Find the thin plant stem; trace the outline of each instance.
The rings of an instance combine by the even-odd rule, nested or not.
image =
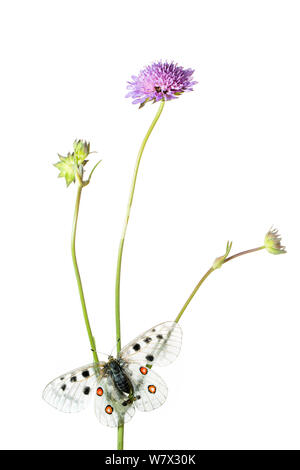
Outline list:
[[[214,270],[214,269],[215,268],[211,267],[200,280],[185,303],[177,316],[175,320],[176,323],[178,323],[181,317],[191,301],[195,295],[202,284],[207,278]]]
[[[156,114],[143,140],[138,153],[133,176],[129,197],[125,219],[118,251],[117,270],[116,274],[115,293],[115,311],[116,333],[117,354],[121,349],[121,336],[120,313],[120,286],[121,272],[122,258],[125,239],[132,204],[133,200],[137,177],[141,159],[142,157],[145,146],[161,114],[165,104],[165,101],[161,101],[160,105]],[[123,450],[124,436],[124,425],[118,427],[117,450]]]
[[[124,424],[119,426],[118,425],[117,434],[117,449],[119,450],[123,450],[124,446]]]
[[[255,248],[238,253],[229,257],[224,260],[223,264],[233,259],[243,255],[255,252],[261,250],[265,248],[265,246],[262,246]]]
[[[178,323],[186,309],[197,292],[200,287],[203,283],[215,269],[213,265],[204,275],[200,280],[190,295],[180,311],[175,320],[176,323]],[[238,253],[229,257],[224,260],[222,264],[223,264],[231,260],[243,255],[255,252],[261,250],[265,248],[265,246],[260,246],[262,247],[255,248]]]
[[[77,193],[74,214],[72,229],[71,243],[71,247],[72,259],[76,278],[84,319],[91,348],[93,356],[95,362],[99,362],[98,356],[96,350],[95,340],[93,336],[88,316],[83,290],[82,283],[77,261],[76,254],[75,246],[77,227],[79,209],[81,197],[82,190],[83,186],[82,183],[78,182]]]

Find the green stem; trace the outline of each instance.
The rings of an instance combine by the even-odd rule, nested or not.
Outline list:
[[[124,448],[124,424],[119,426],[118,425],[117,434],[117,450],[123,450]]]
[[[177,316],[175,320],[176,323],[178,323],[181,317],[198,290],[203,283],[215,269],[215,268],[211,267],[200,280],[185,303]],[[227,258],[223,261],[223,264],[231,260],[243,255],[255,252],[261,250],[265,248],[265,246],[260,246],[262,247],[255,248],[238,253]]]
[[[182,308],[177,316],[175,320],[176,323],[178,323],[181,317],[184,312],[195,295],[202,284],[207,278],[214,270],[214,269],[212,266],[200,280],[194,289]]]
[[[83,186],[81,182],[78,182],[77,196],[76,199],[74,215],[72,228],[71,247],[72,259],[79,292],[82,309],[85,323],[91,347],[93,353],[93,357],[95,362],[99,362],[98,356],[96,350],[95,340],[92,334],[85,301],[81,279],[78,266],[76,255],[75,245],[77,226],[78,216],[81,197],[82,190]]]
[[[161,101],[159,108],[143,140],[137,156],[129,197],[123,229],[119,246],[116,277],[115,292],[115,311],[116,333],[117,353],[119,353],[121,349],[121,337],[120,314],[120,284],[121,272],[122,258],[125,238],[130,215],[131,208],[133,200],[137,177],[141,159],[146,144],[163,110],[165,102]],[[118,450],[123,450],[124,434],[124,425],[120,425],[118,428]]]

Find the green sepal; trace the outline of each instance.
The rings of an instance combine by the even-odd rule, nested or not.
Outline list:
[[[75,182],[75,169],[74,154],[69,154],[65,157],[62,156],[58,154],[60,161],[53,165],[59,170],[59,173],[58,177],[63,177],[65,178],[67,187],[73,182]]]
[[[215,269],[220,269],[224,262],[228,256],[231,250],[232,246],[232,242],[229,242],[228,240],[226,247],[226,251],[224,255],[217,258],[215,260],[212,267],[215,271]]]
[[[149,98],[145,98],[147,99],[139,105],[139,109],[143,108],[145,105],[149,100]]]

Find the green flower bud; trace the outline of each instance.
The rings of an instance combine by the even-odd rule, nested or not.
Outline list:
[[[77,164],[79,165],[83,163],[86,159],[90,152],[90,143],[87,142],[82,140],[75,140],[73,144],[74,153],[74,157]]]
[[[281,238],[279,234],[277,229],[271,227],[269,231],[267,233],[265,237],[264,244],[265,248],[269,253],[274,254],[281,254],[286,253],[286,247],[281,245]]]
[[[90,143],[82,140],[75,140],[73,144],[74,151],[72,154],[70,153],[65,157],[58,154],[60,161],[53,165],[59,170],[59,177],[64,177],[66,181],[67,187],[73,182],[75,182],[76,176],[82,181],[83,177],[84,168],[83,168],[88,161],[86,159],[90,152]]]

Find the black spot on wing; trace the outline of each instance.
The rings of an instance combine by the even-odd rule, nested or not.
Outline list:
[[[86,370],[82,372],[82,376],[85,378],[89,377],[90,374],[88,370]]]
[[[72,376],[70,379],[70,382],[76,382],[77,381],[77,377],[76,376]]]
[[[150,361],[151,362],[154,360],[154,356],[150,354],[146,356],[146,360]]]
[[[159,334],[155,337],[158,337],[156,338],[160,340],[163,339],[163,336],[160,334]]]
[[[66,384],[63,384],[61,387],[61,388],[64,392],[66,388]]]
[[[148,344],[149,343],[153,340],[152,339],[151,337],[146,337],[144,340],[144,342]]]
[[[136,343],[133,347],[133,348],[135,351],[139,351],[141,348],[140,344],[138,343]]]
[[[88,395],[90,392],[90,387],[86,387],[83,389],[83,393],[86,395]]]

